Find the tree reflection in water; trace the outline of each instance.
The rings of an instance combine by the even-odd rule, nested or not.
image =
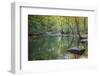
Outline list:
[[[29,61],[34,60],[46,60],[61,59],[72,59],[81,58],[79,57],[87,58],[87,43],[82,43],[79,38],[80,37],[68,36],[41,36],[34,38],[36,37],[33,36],[29,37],[28,48],[29,52],[28,50],[28,59]],[[85,50],[84,54],[81,55],[83,56],[78,57],[78,56],[69,52],[68,51],[69,47],[70,48],[72,47],[76,47],[85,48]]]

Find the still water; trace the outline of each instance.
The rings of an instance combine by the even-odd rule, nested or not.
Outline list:
[[[74,59],[83,58],[87,58],[88,53],[87,46],[87,42],[85,43],[81,43],[79,38],[78,37],[70,36],[45,36],[33,37],[34,36],[28,38],[28,59],[29,61],[36,60],[49,60],[64,59]],[[68,49],[73,47],[81,48],[85,48],[85,52],[80,56],[74,54],[69,52]]]

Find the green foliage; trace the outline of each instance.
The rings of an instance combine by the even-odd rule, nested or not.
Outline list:
[[[69,33],[73,32],[71,31],[76,32],[77,29],[76,28],[77,25],[79,27],[79,31],[83,33],[87,33],[87,30],[88,26],[87,28],[88,22],[87,20],[89,19],[87,17],[83,17],[69,16],[51,16],[37,15],[28,15],[28,25],[29,33],[38,33],[43,32],[41,33],[48,32],[58,32],[62,31],[66,33]]]

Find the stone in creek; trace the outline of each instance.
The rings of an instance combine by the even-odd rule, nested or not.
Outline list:
[[[84,53],[85,49],[84,48],[80,48],[74,47],[73,48],[69,48],[68,50],[69,52],[74,54],[81,55]]]

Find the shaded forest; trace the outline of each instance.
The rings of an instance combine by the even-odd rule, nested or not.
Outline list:
[[[88,56],[88,46],[87,48],[88,42],[88,17],[74,16],[61,16],[39,15],[28,15],[28,59],[29,61],[34,60],[43,60],[60,59],[76,59],[84,57],[82,58],[87,58]]]
[[[88,18],[87,17],[83,17],[71,16],[44,16],[40,15],[42,16],[34,15],[28,15],[28,28],[30,37],[32,35],[41,35],[45,34],[49,32],[50,33],[54,33],[69,34],[87,34],[88,29],[87,24],[88,26],[87,22],[88,24]]]

